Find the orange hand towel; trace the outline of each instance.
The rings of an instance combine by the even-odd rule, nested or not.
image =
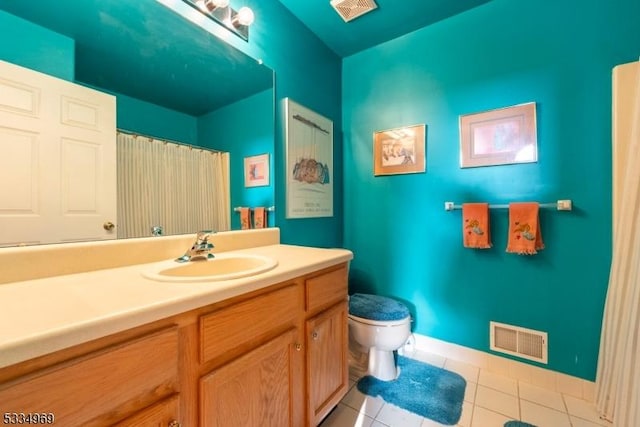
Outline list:
[[[487,203],[466,203],[462,205],[463,231],[463,239],[464,247],[470,248],[485,249],[492,247],[490,238],[489,215],[489,208]]]
[[[265,208],[263,207],[256,207],[254,210],[254,228],[258,229],[259,228],[265,228],[266,226],[266,217],[267,213]]]
[[[240,215],[241,229],[250,229],[251,224],[250,219],[251,213],[249,208],[242,207],[238,210],[240,211]]]
[[[509,203],[509,229],[508,244],[506,252],[513,253],[517,253],[521,255],[532,255],[537,253],[537,250],[544,249],[544,244],[542,240],[538,215],[539,211],[539,204],[534,202],[526,202],[522,203]]]

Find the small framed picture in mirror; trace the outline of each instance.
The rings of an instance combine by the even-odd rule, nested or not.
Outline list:
[[[268,186],[270,183],[269,158],[269,154],[258,155],[244,158],[244,175],[245,187],[249,187]]]

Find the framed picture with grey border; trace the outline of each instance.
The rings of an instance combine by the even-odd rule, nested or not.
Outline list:
[[[461,115],[459,120],[460,132],[460,167],[463,168],[537,162],[536,103],[533,102],[471,114]]]

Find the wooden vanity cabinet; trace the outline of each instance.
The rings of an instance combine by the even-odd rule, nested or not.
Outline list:
[[[199,379],[200,407],[199,425],[203,427],[256,426],[279,427],[303,425],[303,383],[299,380],[302,370],[302,346],[298,344],[299,334],[299,323],[303,294],[299,283],[293,281],[283,287],[204,315],[200,319],[201,349],[201,361],[206,372]]]
[[[316,426],[342,398],[348,389],[347,352],[347,265],[336,266],[148,324],[0,369],[0,407],[4,412],[29,413],[53,413],[57,425],[86,427],[114,425],[120,427],[145,426],[161,427],[214,426],[220,427],[253,426],[293,427]]]
[[[340,268],[305,279],[306,305],[305,338],[306,342],[307,386],[308,393],[307,402],[308,425],[317,426],[344,396],[348,390],[348,322],[347,287],[347,269],[345,265]]]
[[[142,411],[168,396],[172,396],[173,406],[167,406],[161,417],[171,420],[179,420],[178,389],[178,332],[176,326],[165,329],[94,351],[82,356],[72,358],[38,370],[0,385],[0,406],[3,413],[30,414],[52,414],[55,424],[67,426],[100,426],[114,424],[133,412]],[[136,424],[124,423],[123,426]]]
[[[205,427],[243,426],[278,427],[301,425],[294,419],[295,413],[294,407],[300,404],[300,393],[296,393],[293,386],[293,378],[296,374],[295,363],[295,354],[291,351],[297,336],[295,330],[291,330],[271,340],[233,361],[207,374],[200,379],[200,426]]]
[[[181,420],[179,395],[176,394],[138,412],[134,415],[124,420],[113,425],[113,427],[139,427],[143,426],[150,427],[181,427],[184,425],[178,420]]]
[[[226,363],[219,363],[200,378],[200,427],[267,426],[278,427],[317,426],[345,395],[348,389],[347,266],[341,265],[301,277],[278,289],[204,315],[200,320],[201,342],[201,361],[205,364],[225,358]]]

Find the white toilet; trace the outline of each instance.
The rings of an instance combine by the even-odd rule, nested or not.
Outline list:
[[[385,381],[395,380],[399,374],[393,353],[405,344],[411,333],[410,325],[411,321],[410,312],[405,305],[393,299],[376,295],[362,294],[352,294],[349,299],[349,338],[369,352],[368,370],[367,374]]]

